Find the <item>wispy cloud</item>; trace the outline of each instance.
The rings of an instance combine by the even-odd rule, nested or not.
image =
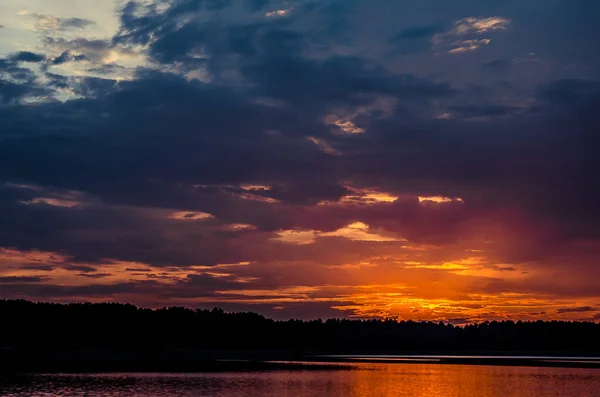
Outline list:
[[[279,9],[277,10],[269,11],[265,13],[265,16],[268,17],[283,17],[288,15],[291,13],[292,9]]]
[[[453,28],[447,33],[450,35],[457,36],[461,36],[473,34],[482,34],[497,30],[505,30],[510,23],[510,20],[497,16],[483,18],[473,17],[469,17],[456,21]]]
[[[493,17],[487,17],[483,18],[473,17],[464,18],[455,22],[453,27],[445,32],[434,35],[432,40],[436,48],[442,48],[451,54],[457,54],[477,51],[478,49],[491,43],[492,39],[488,37],[480,37],[496,31],[501,31],[507,29],[511,21],[503,17],[495,16]]]
[[[94,21],[88,19],[71,17],[71,18],[58,17],[29,12],[30,11],[21,11],[18,15],[32,19],[34,22],[34,29],[43,32],[53,32],[84,29],[90,26],[95,25]]]

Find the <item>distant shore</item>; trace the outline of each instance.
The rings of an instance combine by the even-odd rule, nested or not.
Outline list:
[[[86,349],[71,349],[67,350],[14,350],[10,352],[8,357],[2,357],[5,367],[2,372],[9,373],[89,373],[112,372],[234,372],[289,370],[325,370],[348,369],[349,365],[343,363],[337,364],[325,360],[310,362],[297,359],[301,357],[286,354],[268,355],[252,354],[208,354],[202,351],[180,349],[174,350],[144,350],[112,349],[108,350]]]
[[[189,350],[183,349],[161,350],[120,349],[116,350],[90,349],[70,349],[66,350],[13,350],[2,357],[5,367],[2,372],[7,373],[86,373],[113,372],[232,372],[271,371],[350,370],[358,365],[372,363],[397,364],[476,365],[558,367],[579,368],[600,368],[600,360],[599,356],[562,352],[514,352],[500,354],[496,352],[473,352],[474,354],[428,353],[420,354],[352,354],[336,355],[283,352],[229,352]]]
[[[340,363],[351,363],[355,364],[362,363],[402,364],[439,364],[462,365],[519,366],[554,367],[583,368],[600,368],[600,357],[594,356],[550,355],[546,356],[542,355],[530,355],[526,354],[506,355],[494,355],[482,353],[477,355],[467,355],[463,354],[451,355],[446,354],[442,355],[430,354],[418,355],[414,354],[400,355],[332,355],[319,357],[315,358],[320,361]]]

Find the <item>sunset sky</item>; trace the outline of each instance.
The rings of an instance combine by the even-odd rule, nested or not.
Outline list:
[[[384,317],[465,323],[497,319],[565,319],[600,321],[600,1],[592,0],[78,0],[0,0],[0,297],[59,302],[102,301],[127,302],[146,307],[181,306],[257,312],[273,318]]]

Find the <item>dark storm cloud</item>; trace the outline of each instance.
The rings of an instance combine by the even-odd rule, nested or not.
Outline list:
[[[240,181],[252,178],[252,173],[268,172],[272,161],[279,161],[282,167],[291,167],[295,162],[300,170],[304,162],[310,168],[310,160],[280,157],[275,151],[279,147],[297,147],[300,152],[315,152],[307,145],[291,138],[277,141],[262,134],[272,124],[294,119],[291,114],[268,115],[266,108],[243,101],[243,97],[236,98],[232,91],[198,83],[189,83],[177,76],[154,73],[149,73],[134,82],[115,85],[113,80],[87,79],[81,82],[80,90],[114,92],[111,96],[94,103],[88,99],[61,106],[49,105],[59,111],[47,115],[44,124],[37,125],[25,114],[42,109],[22,109],[23,114],[4,112],[1,117],[11,118],[15,123],[12,131],[34,128],[38,131],[62,129],[61,136],[47,136],[47,144],[51,145],[58,139],[63,139],[62,147],[71,153],[61,160],[57,152],[43,150],[39,152],[26,141],[13,140],[8,144],[18,151],[25,151],[24,156],[55,164],[43,172],[49,179],[45,183],[65,183],[74,187],[73,183],[94,186],[104,191],[103,185],[120,186],[127,191],[133,177],[141,190],[162,190],[165,184]],[[81,166],[81,161],[90,165],[89,171],[98,173],[94,181],[76,172],[65,180],[64,167],[75,170]],[[35,170],[25,164],[26,159],[14,153],[13,160],[24,165],[23,171],[27,173]],[[138,171],[159,180],[153,183],[138,178]],[[158,119],[149,120],[147,110],[151,108]],[[87,131],[84,135],[70,136],[69,131]],[[106,162],[104,156],[112,151],[113,161]],[[116,141],[108,140],[100,131],[108,133]],[[201,125],[202,134],[197,134],[194,125]],[[233,135],[240,138],[238,142],[230,142]],[[137,140],[141,133],[149,140]],[[172,155],[182,149],[177,157]],[[204,109],[199,114],[195,109]],[[31,178],[23,173],[22,178]],[[151,195],[146,199],[154,200]]]
[[[32,52],[26,51],[22,51],[12,55],[9,59],[14,62],[16,63],[21,62],[32,63],[36,63],[44,61],[46,59],[45,55],[41,54],[37,54]]]
[[[83,77],[85,78],[77,79],[77,83],[72,85],[71,87],[76,94],[84,96],[89,98],[94,97],[100,95],[111,93],[115,91],[117,85],[117,81],[112,79],[91,77]]]
[[[0,79],[0,104],[16,104],[23,99],[27,97],[42,97],[50,94],[51,92],[49,89],[39,86],[33,82],[17,83]]]
[[[14,53],[5,58],[0,58],[0,104],[15,104],[28,97],[46,97],[52,94],[53,90],[39,83],[37,76],[34,71],[22,64],[35,64],[44,62],[46,59],[46,55],[25,51]]]
[[[31,93],[31,88],[24,85],[17,84],[6,81],[0,80],[0,102],[7,103],[12,103],[30,93]]]
[[[80,183],[101,188],[103,179],[111,173],[109,169],[121,166],[121,177],[134,176],[136,168],[170,184],[173,176],[181,182],[205,183],[247,181],[255,177],[268,179],[270,173],[289,169],[301,174],[312,174],[323,166],[318,161],[329,161],[326,155],[322,155],[300,135],[305,130],[311,130],[314,135],[326,134],[327,128],[318,120],[300,120],[290,110],[269,108],[251,102],[251,97],[235,96],[233,90],[185,80],[177,76],[153,72],[142,72],[134,82],[123,82],[116,86],[112,80],[90,79],[84,80],[78,89],[113,91],[111,95],[96,103],[89,100],[73,101],[60,107],[49,105],[59,111],[48,115],[43,125],[31,125],[33,119],[28,114],[42,109],[22,109],[23,115],[13,111],[2,114],[17,123],[14,128],[22,131],[29,124],[31,129],[63,130],[63,135],[68,131],[86,129],[88,133],[71,138],[65,136],[62,144],[75,150],[61,160],[51,150],[35,153],[26,141],[13,141],[9,143],[16,151],[25,150],[24,155],[53,163],[56,174],[52,177],[52,169],[43,172],[50,178],[44,183],[70,183],[61,170],[65,167],[76,170],[85,156],[84,162],[96,161],[93,167],[100,172],[93,183],[85,176]],[[99,148],[113,144],[94,134],[94,128],[102,129],[122,143],[116,149],[111,162],[105,163]],[[280,129],[285,126],[289,136],[269,137],[264,131]],[[150,183],[139,180],[141,190],[164,188],[162,183]],[[197,135],[188,126],[199,125],[206,133]],[[24,165],[25,158],[13,151],[12,159]],[[157,118],[149,122],[146,109],[152,109]],[[119,147],[124,149],[129,146],[126,158],[119,158]],[[135,137],[142,132],[150,141],[140,142]],[[65,84],[66,80],[53,74],[56,84]],[[281,154],[291,150],[297,151],[293,156]],[[49,144],[58,137],[47,136]],[[86,146],[95,152],[85,154]],[[110,176],[110,185],[115,186],[115,180]],[[163,157],[151,159],[151,153]],[[172,156],[177,150],[181,150],[176,158]],[[279,171],[271,168],[278,163]],[[20,178],[27,179],[31,177],[24,174]],[[172,141],[173,135],[181,138]],[[194,109],[204,109],[198,114]],[[328,193],[323,199],[332,198]],[[158,147],[149,146],[160,142]],[[125,168],[132,172],[122,173]],[[194,169],[194,175],[188,175]]]
[[[325,60],[305,59],[301,53],[310,43],[311,37],[295,31],[289,27],[289,21],[277,22],[265,20],[244,25],[221,26],[214,24],[199,24],[195,18],[200,18],[198,7],[192,2],[183,3],[159,14],[151,9],[141,16],[128,15],[116,42],[122,44],[148,44],[150,54],[155,61],[163,64],[182,63],[191,67],[206,67],[216,79],[224,79],[230,72],[235,72],[254,86],[253,94],[279,99],[300,107],[299,111],[322,111],[322,107],[335,103],[355,105],[363,104],[366,95],[386,95],[427,99],[450,95],[454,92],[448,85],[410,76],[393,76],[380,67],[366,63],[363,59],[350,56],[331,57]],[[173,23],[185,15],[192,19],[183,25],[176,27]],[[207,59],[198,59],[197,52],[202,51]]]

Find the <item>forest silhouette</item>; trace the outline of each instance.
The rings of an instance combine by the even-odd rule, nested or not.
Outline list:
[[[296,320],[276,321],[255,313],[227,313],[220,309],[206,310],[195,310],[178,307],[155,309],[138,308],[130,304],[100,303],[67,304],[37,303],[21,300],[0,300],[0,346],[31,350],[40,349],[179,349],[278,351],[333,353],[378,352],[475,351],[556,351],[589,353],[600,352],[600,324],[591,322],[539,321],[532,322],[494,321],[468,325],[461,327],[445,323],[385,320],[337,319],[304,321]]]

